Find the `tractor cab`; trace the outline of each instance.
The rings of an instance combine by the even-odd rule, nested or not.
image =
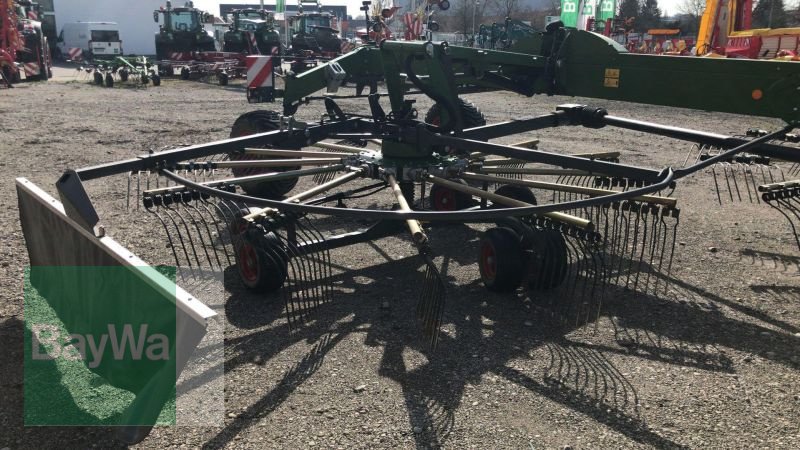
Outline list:
[[[291,37],[292,48],[294,52],[305,51],[310,51],[315,54],[330,53],[339,53],[341,50],[341,42],[338,35],[339,31],[332,26],[333,16],[329,13],[305,13],[301,12],[295,16],[288,18]]]
[[[280,49],[280,35],[275,29],[274,14],[265,10],[246,9],[233,11],[230,28],[224,35],[223,51],[250,54],[267,54],[272,53],[274,48]]]
[[[156,36],[156,51],[158,59],[183,59],[183,55],[201,51],[216,51],[214,38],[207,33],[203,25],[207,23],[213,23],[213,15],[195,8],[193,2],[189,1],[182,7],[173,8],[171,2],[167,1],[166,6],[154,11],[153,16],[155,22],[159,23],[159,32]],[[174,58],[177,54],[181,58]]]

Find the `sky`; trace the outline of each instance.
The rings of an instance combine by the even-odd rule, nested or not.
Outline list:
[[[194,0],[195,7],[202,9],[215,15],[219,15],[219,3],[225,3],[248,4],[259,5],[259,0],[226,0],[222,1],[216,0]],[[337,5],[346,4],[348,8],[348,14],[354,16],[360,14],[361,0],[322,0],[322,5]],[[677,13],[678,6],[682,0],[659,0],[658,3],[661,10],[669,15]],[[264,0],[265,5],[274,5],[276,0]],[[182,3],[182,0],[173,0],[173,4],[178,5]],[[452,4],[463,1],[471,1],[469,0],[450,0]],[[285,0],[287,4],[296,3],[297,0]]]

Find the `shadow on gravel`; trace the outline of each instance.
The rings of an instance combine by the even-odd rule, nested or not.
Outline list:
[[[384,251],[386,262],[354,271],[341,266],[331,282],[338,293],[334,302],[321,306],[308,324],[290,331],[279,296],[253,296],[238,285],[234,267],[226,268],[226,286],[230,295],[224,307],[230,324],[254,332],[226,340],[226,372],[245,364],[269,365],[278,354],[299,342],[314,344],[305,356],[285,372],[279,382],[232,419],[202,447],[223,448],[286,402],[296,390],[323,366],[327,354],[351,333],[363,333],[365,345],[384,348],[378,373],[401,384],[411,430],[418,448],[444,446],[456,426],[455,413],[464,401],[468,385],[481,383],[485,376],[497,376],[608,427],[638,443],[661,448],[675,448],[681,445],[651,431],[641,413],[637,389],[611,361],[615,354],[730,374],[736,370],[724,348],[750,353],[797,369],[789,357],[795,349],[790,336],[783,337],[759,326],[726,316],[719,308],[720,304],[791,332],[790,325],[678,279],[653,272],[654,276],[671,283],[667,295],[656,297],[609,286],[601,314],[610,318],[617,346],[581,341],[570,332],[593,333],[590,327],[566,325],[537,304],[550,304],[546,294],[532,293],[533,301],[522,295],[503,295],[486,292],[478,281],[458,286],[447,271],[456,264],[467,265],[475,260],[473,242],[479,233],[467,228],[447,229],[447,236],[437,236],[437,242],[449,251],[441,266],[449,290],[443,330],[437,350],[432,354],[416,331],[415,314],[414,272],[421,277],[423,264],[417,256],[394,260]],[[12,318],[0,324],[0,332],[9,344],[2,354],[3,379],[2,390],[11,422],[3,428],[0,445],[42,447],[57,441],[67,447],[118,447],[110,428],[48,428],[22,429],[22,322]],[[409,348],[428,356],[426,363],[409,368],[401,354]],[[513,361],[523,359],[539,365],[535,370],[520,369]],[[526,327],[521,314],[538,324]],[[796,290],[787,289],[788,295],[796,295]],[[389,309],[379,306],[389,301]],[[379,243],[372,245],[380,254]]]

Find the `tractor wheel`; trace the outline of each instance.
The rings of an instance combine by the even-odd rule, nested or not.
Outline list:
[[[463,99],[459,98],[459,111],[462,116],[463,124],[465,129],[485,125],[486,121],[485,117],[483,114],[474,104]],[[440,126],[442,122],[442,105],[436,103],[428,110],[424,120],[427,123]]]
[[[238,239],[235,250],[237,267],[241,280],[245,287],[254,292],[265,293],[275,291],[282,286],[287,277],[289,257],[281,241],[275,234],[270,232],[255,239],[245,236]]]
[[[516,185],[504,185],[495,190],[495,194],[507,197],[533,205],[537,205],[537,201],[533,192],[527,187]],[[492,208],[504,208],[511,207],[502,204],[492,204]]]
[[[129,78],[129,73],[127,69],[123,68],[118,72],[120,77],[120,81],[125,82],[127,82]]]
[[[94,83],[98,85],[102,85],[104,80],[103,81],[103,76],[99,71],[95,70],[94,73],[93,78],[94,76]]]
[[[151,75],[151,79],[153,86],[160,86],[161,84],[161,79],[160,75],[156,74]]]
[[[114,78],[112,74],[111,73],[107,73],[105,76],[105,86],[108,88],[113,88],[114,84]]]
[[[528,286],[534,290],[545,290],[555,288],[562,284],[567,275],[569,263],[566,243],[562,234],[554,230],[535,230],[532,235],[531,250],[528,266],[529,270]]]
[[[220,73],[218,76],[218,82],[220,86],[226,86],[228,85],[229,77],[227,73]]]
[[[495,292],[510,292],[514,290],[521,284],[524,273],[524,254],[520,244],[520,238],[512,229],[502,227],[500,228],[491,228],[484,233],[480,241],[478,261],[481,279],[488,290]]]
[[[252,111],[242,115],[235,121],[230,134],[230,138],[245,136],[279,129],[278,114],[271,111]],[[293,189],[298,181],[298,177],[278,181],[256,182],[242,184],[242,188],[250,195],[274,199],[280,198]],[[272,169],[247,168],[233,169],[233,176],[239,177],[266,173]],[[230,155],[231,160],[243,159],[253,159],[253,156],[245,156],[240,153],[234,153]],[[282,170],[292,170],[297,168],[282,168]]]
[[[430,206],[433,211],[454,211],[464,209],[468,207],[472,204],[472,197],[468,194],[463,193],[449,188],[437,185],[433,185],[430,190]]]

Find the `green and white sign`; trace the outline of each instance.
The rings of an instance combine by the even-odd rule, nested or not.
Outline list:
[[[562,0],[561,7],[561,20],[566,27],[576,27],[577,23],[578,15],[578,9],[580,0]]]
[[[608,19],[612,19],[615,17],[616,5],[616,0],[598,0],[599,4],[598,5],[597,13],[596,17],[598,21],[605,21]]]

